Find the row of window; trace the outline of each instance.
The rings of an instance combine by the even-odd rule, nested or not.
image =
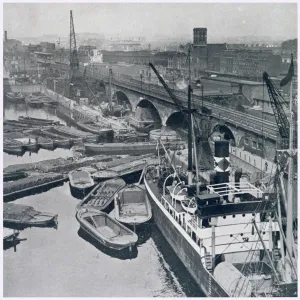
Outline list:
[[[252,141],[252,148],[260,150],[263,150],[263,146],[262,143],[256,142],[257,141]],[[248,138],[244,138],[244,144],[246,145],[250,145],[249,139]]]

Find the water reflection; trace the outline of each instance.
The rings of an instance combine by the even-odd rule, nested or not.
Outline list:
[[[61,124],[66,125],[66,122],[61,118],[57,115],[57,113],[58,109],[49,107],[39,108],[33,108],[29,106],[25,103],[14,103],[4,102],[4,109],[5,119],[18,120],[19,115],[20,116],[25,116],[38,118],[49,119],[60,121]]]
[[[65,149],[57,148],[57,149],[50,151],[51,150],[40,149],[38,153],[24,152],[21,156],[11,155],[7,153],[3,153],[3,166],[4,168],[8,166],[9,165],[15,164],[30,163],[39,162],[44,160],[60,158],[67,158],[73,156],[73,152],[72,149]]]
[[[205,297],[205,294],[201,291],[193,278],[184,266],[173,250],[170,246],[166,247],[168,243],[159,230],[157,226],[152,226],[152,234],[151,236],[157,248],[158,252],[158,258],[164,268],[167,268],[166,272],[170,281],[174,281],[174,277],[180,282],[180,286],[185,290],[186,296],[191,297]]]

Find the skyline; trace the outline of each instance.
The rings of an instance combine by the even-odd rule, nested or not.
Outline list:
[[[108,38],[112,36],[126,37],[131,36],[142,36],[148,40],[152,40],[161,36],[168,36],[174,38],[184,38],[192,39],[192,28],[197,27],[208,27],[208,42],[230,38],[246,36],[266,36],[276,40],[279,36],[288,39],[297,38],[297,5],[293,3],[250,3],[191,3],[187,4],[179,3],[109,3],[86,3],[82,4],[76,3],[58,3],[54,4],[46,3],[4,3],[3,8],[3,22],[4,30],[7,30],[9,38],[22,37],[36,37],[47,35],[67,36],[69,32],[69,10],[73,11],[74,24],[76,33],[97,33]]]

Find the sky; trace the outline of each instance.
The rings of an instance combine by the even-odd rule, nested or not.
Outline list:
[[[261,36],[297,38],[297,4],[275,3],[254,3],[248,4],[242,3],[131,3],[93,3],[89,4],[71,3],[4,3],[3,8],[3,29],[8,31],[9,38],[20,37],[33,37],[52,34],[63,36],[67,36],[69,31],[69,11],[73,9],[73,14],[76,33],[86,32],[103,34],[107,39],[111,36],[143,36],[147,39],[152,39],[158,36],[180,37],[185,36],[191,39],[194,27],[208,27],[208,41],[221,40],[226,37],[243,36]]]

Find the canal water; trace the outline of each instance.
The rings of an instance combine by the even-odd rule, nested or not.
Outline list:
[[[131,297],[199,297],[203,295],[189,274],[161,234],[154,222],[147,224],[138,232],[140,241],[136,251],[130,256],[116,255],[92,240],[81,231],[75,217],[75,207],[79,201],[71,195],[69,182],[41,194],[32,195],[13,201],[17,203],[33,206],[37,210],[58,214],[58,228],[32,228],[23,230],[20,234],[21,238],[28,239],[17,244],[16,253],[12,247],[3,251],[3,288],[5,297]],[[36,154],[26,153],[21,157],[4,154],[4,167],[13,164],[30,162],[59,157],[67,157],[73,155],[71,150],[58,149],[54,151],[41,150]],[[21,115],[58,119],[53,110],[46,111],[39,109],[26,108],[25,105],[5,105],[5,118],[10,119],[16,119]]]

